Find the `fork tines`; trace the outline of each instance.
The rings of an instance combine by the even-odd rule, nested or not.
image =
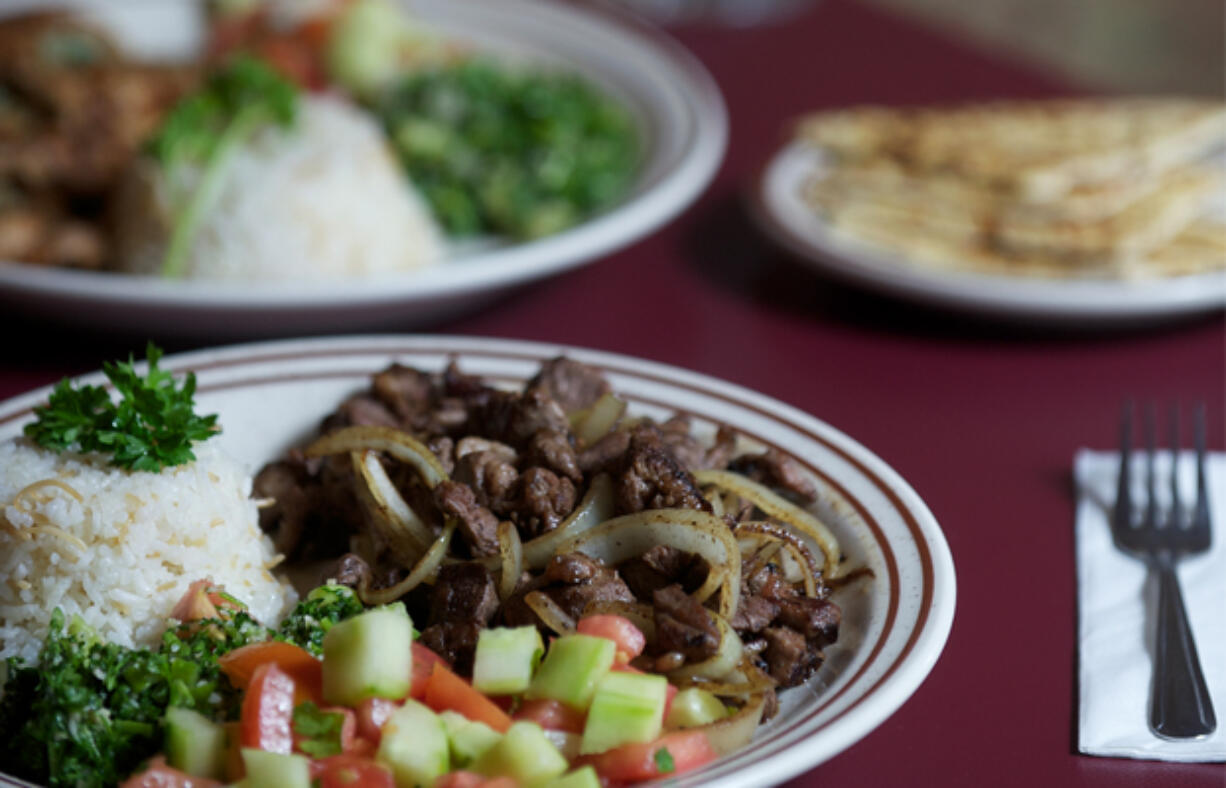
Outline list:
[[[1163,517],[1158,490],[1160,484],[1156,468],[1157,440],[1155,408],[1150,404],[1143,408],[1142,434],[1145,454],[1144,480],[1145,500],[1139,508],[1134,501],[1132,494],[1132,435],[1134,416],[1133,403],[1127,402],[1123,409],[1120,427],[1120,470],[1112,524],[1118,541],[1130,531],[1173,527],[1188,531],[1186,543],[1173,547],[1178,551],[1198,552],[1208,546],[1209,529],[1208,495],[1205,468],[1206,435],[1205,408],[1201,403],[1193,410],[1193,441],[1196,475],[1196,494],[1190,506],[1186,505],[1180,491],[1178,470],[1181,451],[1181,431],[1178,405],[1170,408],[1168,435],[1171,457],[1168,483],[1170,500]]]

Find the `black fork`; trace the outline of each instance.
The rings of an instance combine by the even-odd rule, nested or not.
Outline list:
[[[1178,408],[1171,408],[1170,431],[1172,459],[1170,475],[1171,506],[1163,513],[1157,503],[1155,463],[1155,420],[1152,406],[1145,409],[1144,425],[1146,450],[1145,499],[1138,514],[1130,493],[1132,408],[1130,403],[1124,409],[1121,425],[1121,459],[1117,496],[1112,518],[1113,537],[1117,547],[1145,561],[1157,576],[1159,594],[1149,726],[1157,736],[1173,739],[1201,738],[1216,729],[1215,712],[1203,674],[1175,570],[1179,558],[1206,551],[1212,542],[1205,463],[1205,414],[1203,405],[1196,409],[1194,432],[1197,493],[1190,510],[1181,502],[1177,480],[1179,445]]]

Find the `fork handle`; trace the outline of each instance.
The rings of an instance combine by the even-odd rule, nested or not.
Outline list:
[[[1216,727],[1216,719],[1211,698],[1202,671],[1185,608],[1173,561],[1160,559],[1154,563],[1159,575],[1159,591],[1153,692],[1150,726],[1154,733],[1164,738],[1178,739],[1197,738],[1213,732]]]

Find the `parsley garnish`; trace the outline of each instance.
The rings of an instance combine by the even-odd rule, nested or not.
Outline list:
[[[181,101],[167,116],[147,147],[169,176],[174,169],[185,165],[200,169],[192,191],[178,200],[162,272],[168,279],[182,275],[187,254],[200,222],[211,206],[221,187],[221,174],[227,157],[264,125],[272,124],[288,127],[294,122],[297,108],[297,88],[265,63],[250,56],[236,56],[212,74],[202,89]]]
[[[294,708],[292,720],[293,730],[297,736],[296,745],[302,752],[317,758],[338,754],[342,751],[341,736],[345,719],[343,713],[321,711],[313,702],[307,701]]]
[[[667,774],[675,771],[675,762],[673,757],[666,747],[662,747],[654,753],[654,761],[661,774]]]
[[[136,372],[134,359],[104,364],[103,370],[122,399],[115,404],[104,387],[89,385],[74,387],[67,379],[56,385],[46,405],[34,408],[36,420],[24,428],[25,434],[41,446],[59,451],[77,447],[82,451],[111,454],[111,465],[131,470],[158,472],[164,467],[184,464],[194,460],[193,442],[207,439],[219,430],[215,415],[197,416],[194,411],[195,375],[188,372],[181,387],[176,386],[172,373],[157,367],[163,352],[150,341],[146,350],[149,371],[143,377]]]

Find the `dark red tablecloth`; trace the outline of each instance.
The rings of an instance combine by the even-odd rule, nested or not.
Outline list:
[[[810,412],[863,442],[908,479],[937,515],[951,546],[958,573],[958,607],[949,643],[928,679],[898,712],[859,743],[794,782],[798,785],[1144,786],[1222,786],[1223,766],[1166,764],[1084,757],[1076,755],[1075,600],[1070,462],[1077,447],[1111,447],[1123,399],[1208,403],[1212,446],[1222,448],[1226,387],[1226,323],[1221,314],[1143,330],[1090,333],[1002,327],[921,309],[834,285],[769,246],[748,220],[741,201],[757,170],[785,138],[789,120],[804,111],[856,102],[916,102],[1060,94],[1069,86],[846,0],[827,0],[785,24],[749,30],[691,27],[674,32],[715,74],[731,111],[731,139],[727,158],[713,185],[696,205],[663,231],[606,260],[532,287],[476,314],[436,327],[437,332],[543,340],[610,350],[678,365],[746,385]],[[0,366],[0,396],[9,396],[139,349],[128,339],[69,330],[11,317],[2,319],[5,349]]]

